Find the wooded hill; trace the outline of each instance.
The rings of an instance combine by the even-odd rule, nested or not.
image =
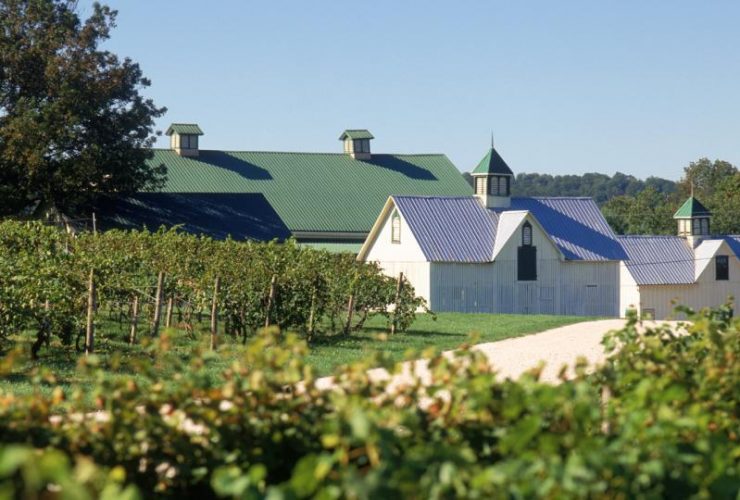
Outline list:
[[[512,196],[528,197],[547,196],[583,196],[592,197],[600,207],[609,200],[617,196],[634,196],[649,187],[660,193],[668,194],[676,192],[679,184],[671,180],[655,177],[649,177],[645,180],[640,180],[633,176],[618,172],[612,176],[598,173],[588,173],[581,175],[556,175],[532,173],[521,173],[517,175],[512,187]],[[468,173],[462,174],[473,187],[473,177]]]

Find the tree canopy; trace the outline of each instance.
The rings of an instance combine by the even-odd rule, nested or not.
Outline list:
[[[152,167],[146,164],[152,153],[154,120],[166,111],[141,95],[141,90],[150,85],[137,63],[100,48],[115,27],[116,11],[96,3],[87,19],[82,21],[76,11],[76,2],[59,0],[0,0],[0,215],[16,214],[24,210],[53,208],[70,214],[103,193],[126,193],[159,187],[167,174],[164,166]]]
[[[691,193],[713,212],[712,229],[713,234],[740,234],[740,171],[731,163],[721,160],[711,161],[705,157],[689,164],[684,170],[684,176],[677,184],[677,189],[673,192],[660,192],[650,187],[633,196],[616,196],[602,206],[602,211],[614,230],[621,234],[676,234],[676,226],[672,216]]]
[[[685,166],[683,178],[677,182],[656,177],[648,177],[644,181],[619,172],[612,176],[595,173],[580,175],[556,175],[529,173],[518,174],[512,186],[512,195],[517,196],[587,196],[593,198],[614,230],[619,234],[677,234],[673,214],[692,192],[713,213],[712,232],[716,234],[740,234],[740,172],[737,167],[726,161],[702,158]],[[466,172],[465,177],[472,184],[472,177]]]

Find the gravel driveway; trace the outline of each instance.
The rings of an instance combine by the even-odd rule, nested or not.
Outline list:
[[[502,378],[517,378],[523,373],[543,360],[546,364],[540,380],[547,382],[557,383],[559,370],[566,363],[570,368],[568,373],[573,374],[572,367],[578,357],[585,357],[591,365],[603,362],[605,356],[601,340],[607,332],[622,328],[627,321],[623,319],[608,319],[573,324],[526,336],[476,345],[475,348],[483,352]],[[412,376],[412,368],[422,380],[430,380],[425,360],[405,363],[402,373],[395,376],[391,385],[410,383]],[[384,380],[390,378],[390,374],[384,369],[372,369],[369,374],[372,379]],[[333,377],[325,377],[317,380],[316,385],[320,388],[332,388]],[[644,326],[653,326],[662,322],[644,322]]]

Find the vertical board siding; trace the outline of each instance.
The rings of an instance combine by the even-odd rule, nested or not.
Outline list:
[[[431,306],[434,311],[443,311],[493,313],[497,312],[495,308],[496,300],[495,294],[493,264],[487,264],[431,263]]]
[[[406,280],[414,289],[416,295],[423,297],[429,306],[431,304],[430,295],[430,264],[422,262],[385,262],[380,264],[383,273],[391,277],[397,278],[402,271]]]
[[[619,315],[619,263],[614,261],[604,262],[562,261],[557,249],[538,226],[533,225],[533,243],[537,248],[537,280],[523,282],[517,281],[517,250],[521,242],[519,228],[500,252],[493,263],[475,264],[453,263],[432,263],[430,272],[431,306],[436,311],[536,314],[558,314],[614,317]]]
[[[432,263],[430,273],[431,299],[430,303],[433,310],[441,312],[468,312],[534,314],[553,314],[615,317],[619,315],[619,264],[615,262],[603,263],[581,262],[544,262],[537,281],[521,282],[515,280],[515,266],[505,262],[483,264]]]

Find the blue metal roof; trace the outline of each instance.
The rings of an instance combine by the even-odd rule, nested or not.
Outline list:
[[[151,230],[178,225],[186,232],[206,235],[216,239],[224,239],[230,236],[235,239],[269,240],[274,239],[284,240],[292,234],[262,193],[139,193],[125,198],[105,199],[95,207],[101,228],[141,229],[145,227]]]
[[[393,200],[421,248],[428,261],[439,262],[490,262],[492,253],[497,217],[483,208],[475,197],[440,197],[394,196]]]
[[[728,235],[723,237],[724,240],[740,260],[740,235]]]
[[[627,255],[626,265],[638,285],[692,284],[695,280],[694,253],[684,238],[676,236],[620,236],[618,238]]]
[[[596,261],[621,260],[626,258],[625,253],[597,206],[590,198],[512,198],[511,207],[506,209],[486,210],[475,197],[431,197],[393,196],[394,200],[410,227],[428,261],[464,262],[491,262],[499,214],[511,210],[525,210],[530,212],[540,223],[563,253],[566,259]]]
[[[512,198],[510,208],[504,210],[526,210],[533,214],[563,253],[566,259],[594,261],[624,260],[626,256],[614,233],[593,199],[582,197],[535,197],[531,198]]]

